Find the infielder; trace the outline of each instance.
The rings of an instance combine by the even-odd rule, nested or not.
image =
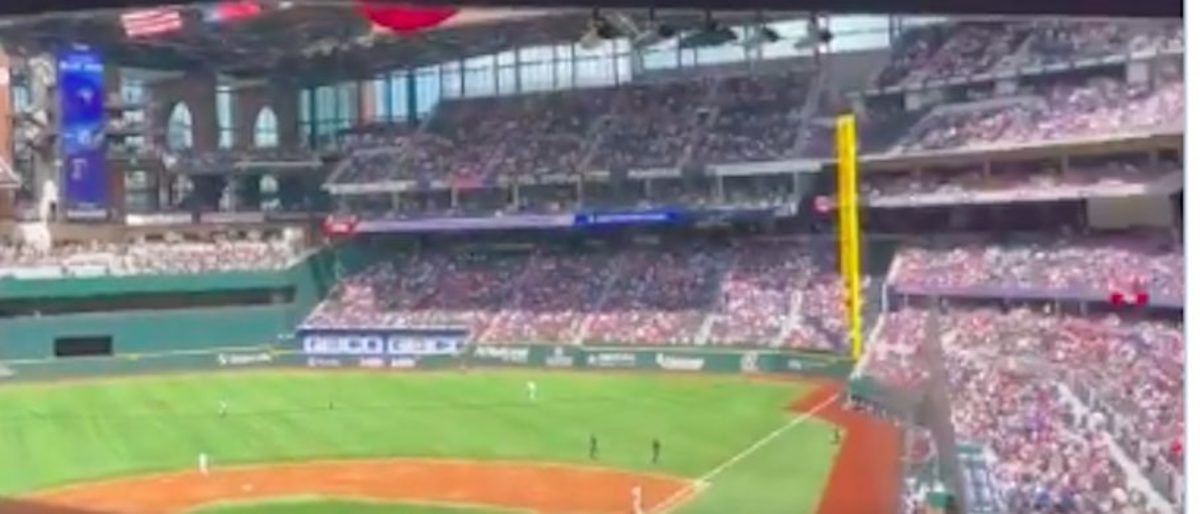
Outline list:
[[[537,386],[536,382],[532,381],[527,381],[527,390],[528,396],[530,401],[536,401],[537,397]]]
[[[631,491],[632,501],[632,505],[634,514],[643,514],[642,503],[642,490],[640,485],[635,485]]]
[[[207,454],[203,452],[198,455],[198,464],[199,472],[203,475],[209,475],[209,459]]]

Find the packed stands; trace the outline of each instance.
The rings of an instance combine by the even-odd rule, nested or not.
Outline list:
[[[717,83],[715,119],[704,133],[697,147],[697,161],[711,164],[776,161],[797,157],[797,143],[803,119],[803,111],[810,86],[811,75],[799,71],[773,74],[765,73],[726,78]]]
[[[1028,96],[955,105],[951,108],[936,109],[914,126],[893,148],[892,152],[910,152],[987,147],[1120,134],[1133,134],[1180,129],[1184,102],[1183,81],[1173,72],[1162,78],[1162,83],[1153,86],[1129,84],[1110,78],[1087,78],[1082,81],[1065,80],[1039,90]]]
[[[782,346],[828,350],[839,348],[841,338],[816,315],[841,317],[841,301],[799,298],[811,283],[836,283],[831,258],[814,258],[814,254],[833,251],[827,244],[808,245],[803,241],[750,241],[729,245],[690,243],[616,251],[564,252],[544,250],[529,254],[500,255],[426,253],[380,264],[344,280],[304,323],[310,328],[468,326],[477,342],[497,344],[538,342],[604,344],[688,344]]]
[[[480,341],[486,343],[574,343],[574,337],[593,306],[601,300],[605,292],[609,274],[617,264],[611,255],[605,253],[594,255],[541,254],[533,256],[512,301],[496,314],[494,321],[480,337]]]
[[[351,150],[333,184],[355,184],[410,181],[418,187],[473,189],[514,183],[573,182],[580,173],[601,170],[624,171],[833,157],[831,124],[812,118],[806,107],[816,91],[815,72],[793,66],[714,77],[677,77],[605,87],[494,97],[443,100],[422,127],[378,125],[342,137],[342,147]],[[901,153],[991,148],[1077,138],[1181,130],[1184,82],[1177,66],[1156,65],[1147,84],[1132,84],[1108,68],[1091,68],[1035,75],[1021,80],[1017,90],[998,97],[976,91],[965,99],[949,94],[943,102],[908,110],[873,102],[860,116],[860,142],[863,153]],[[972,73],[1147,49],[1166,50],[1182,40],[1179,25],[1154,22],[1056,22],[1038,20],[1015,22],[967,22],[916,27],[903,33],[879,79],[884,84],[915,83]],[[534,205],[514,205],[511,209],[526,210]]]
[[[679,165],[687,149],[697,135],[696,127],[701,115],[697,108],[710,102],[715,88],[710,79],[695,80],[631,85],[624,89],[611,116],[607,120],[588,168],[627,170],[638,169],[673,168]]]
[[[590,148],[591,135],[598,121],[612,109],[618,91],[613,88],[597,88],[582,94],[578,92],[557,92],[528,95],[516,101],[523,104],[520,115],[509,123],[508,131],[510,137],[496,163],[498,175],[508,177],[530,176],[543,177],[554,174],[573,176],[579,172]]]
[[[952,311],[941,318],[956,430],[962,438],[987,444],[1000,460],[998,471],[1012,508],[1017,511],[1056,509],[1086,512],[1153,512],[1146,504],[1144,491],[1127,482],[1121,467],[1115,464],[1108,443],[1117,427],[1138,435],[1140,442],[1165,453],[1171,442],[1182,437],[1183,337],[1179,325],[1114,318],[1109,319],[1061,317],[1017,309],[1006,314],[995,310]],[[1088,407],[1072,396],[1067,384],[1082,385],[1103,409]]]
[[[715,300],[721,273],[729,255],[711,248],[703,250],[684,246],[660,250],[636,250],[623,254],[620,264],[622,272],[615,277],[606,296],[600,303],[584,335],[584,341],[596,343],[663,344],[693,344],[707,312],[711,309]]]
[[[1182,173],[1182,166],[1172,163],[1153,164],[1111,161],[1103,164],[1074,166],[1064,172],[1054,165],[1023,164],[1007,166],[996,165],[987,173],[980,167],[945,170],[925,170],[922,174],[884,173],[867,175],[861,182],[864,196],[868,202],[878,205],[928,201],[932,203],[950,204],[970,198],[984,198],[986,194],[996,201],[1035,198],[1086,196],[1098,196],[1108,193],[1115,194],[1128,191],[1130,187],[1150,187],[1173,173]]]
[[[1084,298],[1108,298],[1114,291],[1129,292],[1136,286],[1144,287],[1151,296],[1182,301],[1184,256],[1181,245],[1172,236],[1156,234],[1121,235],[1062,238],[1057,239],[1040,236],[1012,239],[1006,242],[960,239],[906,247],[897,254],[894,282],[897,286],[936,291],[975,292],[979,294],[992,293],[996,296],[1025,293]]]
[[[39,277],[80,275],[164,275],[235,271],[281,269],[291,263],[298,255],[297,249],[293,244],[280,240],[225,240],[209,242],[179,241],[175,242],[142,242],[135,244],[122,244],[108,243],[60,245],[44,250],[28,246],[0,246],[0,275]]]
[[[905,32],[892,47],[892,54],[886,66],[878,73],[875,82],[878,87],[907,86],[929,81],[1005,71],[1020,67],[1055,64],[1089,58],[1101,58],[1152,49],[1182,49],[1182,24],[1177,22],[1131,21],[1030,20],[1026,21],[980,21],[936,24],[916,27]]]
[[[812,263],[812,253],[794,243],[780,242],[768,242],[737,247],[727,274],[721,285],[720,303],[711,329],[710,340],[711,344],[760,346],[776,343],[793,315],[798,298],[799,289],[816,270]]]
[[[904,388],[911,388],[928,378],[929,372],[923,359],[923,345],[931,333],[931,314],[926,310],[905,308],[898,311],[887,313],[881,316],[879,330],[870,341],[870,346],[863,369],[864,373],[893,387]]]

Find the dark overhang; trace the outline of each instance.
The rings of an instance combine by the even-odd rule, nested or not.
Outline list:
[[[486,7],[507,7],[520,6],[543,7],[635,7],[737,9],[780,9],[792,11],[809,11],[859,13],[926,13],[979,15],[994,14],[1000,15],[1033,14],[1082,16],[1182,17],[1184,0],[739,0],[734,6],[727,0],[471,0],[462,5]],[[44,14],[49,9],[60,11],[159,6],[162,0],[5,0],[0,3],[0,14]],[[437,3],[420,0],[406,0],[406,3]]]

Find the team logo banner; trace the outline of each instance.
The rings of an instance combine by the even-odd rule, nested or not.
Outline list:
[[[77,46],[60,52],[58,59],[58,74],[61,114],[60,141],[62,156],[62,177],[64,186],[67,217],[82,219],[101,219],[106,216],[108,199],[105,148],[104,80],[102,57],[91,48]]]

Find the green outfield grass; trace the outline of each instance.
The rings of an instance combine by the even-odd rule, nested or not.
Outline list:
[[[374,514],[528,514],[523,511],[460,507],[373,502],[365,501],[334,500],[318,498],[297,498],[244,504],[231,504],[213,505],[193,511],[191,514]]]
[[[664,374],[609,374],[514,370],[461,373],[250,372],[201,374],[7,386],[0,390],[0,495],[19,493],[75,482],[158,471],[195,468],[198,452],[209,453],[215,465],[329,458],[404,456],[554,461],[654,472],[692,478],[702,477],[794,419],[786,404],[806,390],[804,384],[757,381],[731,376]],[[816,419],[794,425],[711,478],[712,486],[679,511],[688,514],[736,512],[744,505],[762,505],[756,513],[809,512],[821,496],[834,451],[829,426]],[[588,460],[587,434],[596,433],[600,448],[598,463]],[[664,444],[661,464],[651,464],[649,446],[655,436]],[[539,400],[531,403],[526,396],[526,380],[539,383]],[[221,401],[229,402],[228,416],[217,414]]]

